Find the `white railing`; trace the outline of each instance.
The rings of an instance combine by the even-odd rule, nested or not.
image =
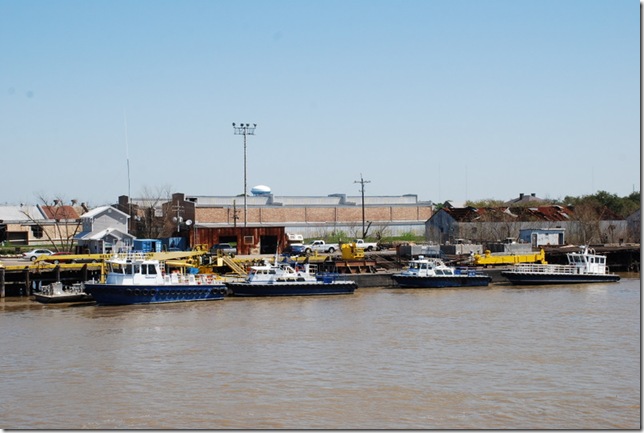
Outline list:
[[[147,259],[147,253],[137,252],[116,252],[118,253],[114,253],[111,259],[125,260],[134,261],[142,261]]]
[[[577,266],[565,265],[549,264],[545,265],[541,264],[518,264],[513,269],[514,272],[529,273],[537,273],[560,274],[578,274],[583,273],[583,268],[575,267]]]

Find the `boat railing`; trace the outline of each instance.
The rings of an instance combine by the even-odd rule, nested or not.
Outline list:
[[[545,265],[541,264],[518,264],[512,269],[516,272],[527,273],[537,273],[560,274],[577,274],[582,273],[582,268],[575,266],[570,265],[548,264]]]
[[[111,260],[137,261],[140,261],[148,259],[148,254],[140,252],[115,252],[111,258]]]
[[[165,284],[176,284],[199,285],[206,285],[215,283],[218,279],[217,275],[211,274],[190,274],[172,273],[164,275],[163,279]]]

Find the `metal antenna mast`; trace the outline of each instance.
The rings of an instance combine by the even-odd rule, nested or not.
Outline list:
[[[365,225],[365,207],[364,194],[365,190],[364,185],[366,183],[370,183],[371,181],[363,179],[362,172],[360,176],[361,176],[360,181],[354,181],[354,183],[359,183],[361,184],[362,204],[362,238],[363,240],[366,236]]]
[[[243,135],[244,151],[244,187],[243,191],[244,201],[244,227],[248,226],[247,225],[247,135],[254,135],[255,129],[257,124],[251,125],[247,123],[245,124],[241,123],[238,127],[233,121],[232,125],[234,129],[234,135]]]

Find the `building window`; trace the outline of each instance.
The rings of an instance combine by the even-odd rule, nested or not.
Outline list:
[[[243,237],[245,246],[246,245],[253,245],[254,243],[254,236],[250,235],[252,236],[245,236]]]
[[[42,238],[44,233],[42,227],[38,225],[34,225],[30,227],[34,237],[38,239]]]

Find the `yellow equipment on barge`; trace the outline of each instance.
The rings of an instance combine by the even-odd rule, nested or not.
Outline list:
[[[483,256],[476,254],[474,256],[474,264],[479,266],[496,265],[503,265],[523,263],[536,263],[547,264],[545,257],[545,253],[542,248],[538,253],[522,254],[504,254],[494,255],[488,250],[485,251]]]

